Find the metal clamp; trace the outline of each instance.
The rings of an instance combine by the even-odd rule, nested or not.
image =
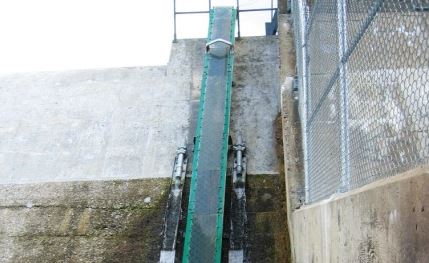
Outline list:
[[[231,51],[232,50],[234,49],[234,45],[230,42],[224,39],[218,38],[213,40],[212,40],[206,43],[206,52],[209,52],[210,48],[210,46],[216,43],[220,42],[225,44],[229,46]]]
[[[183,167],[185,157],[186,153],[186,147],[184,146],[182,146],[177,149],[177,154],[176,158],[177,162],[176,163],[176,167],[174,175],[176,179],[179,178],[179,179],[182,177]]]
[[[236,143],[233,147],[234,152],[235,150],[235,158],[236,156],[234,167],[238,177],[241,177],[243,173],[244,167],[243,168],[244,164],[243,158],[244,152],[246,148],[243,142],[241,134],[239,133],[237,137],[237,145]]]

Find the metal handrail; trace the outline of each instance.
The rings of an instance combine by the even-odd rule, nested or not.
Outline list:
[[[270,11],[271,13],[271,18],[273,15],[273,11],[277,10],[279,8],[273,8],[273,0],[271,0],[271,8],[265,8],[245,9],[240,9],[239,6],[239,0],[237,0],[237,8],[236,6],[237,14],[237,29],[238,29],[237,33],[239,38],[241,37],[240,26],[240,18],[239,14],[242,12],[257,12]],[[210,12],[212,6],[211,4],[211,0],[208,1],[209,6],[209,10],[191,11],[176,11],[176,0],[172,0],[174,1],[174,34],[173,43],[177,42],[177,26],[176,17],[177,15],[192,14],[206,14]]]

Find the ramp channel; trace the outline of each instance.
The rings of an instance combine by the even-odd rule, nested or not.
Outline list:
[[[207,43],[209,44],[205,55],[198,117],[197,124],[190,195],[187,218],[183,258],[183,262],[220,262],[221,257],[223,222],[225,195],[226,170],[227,164],[228,146],[233,68],[233,47],[235,35],[235,24],[236,10],[231,7],[218,7],[210,10],[210,19]]]

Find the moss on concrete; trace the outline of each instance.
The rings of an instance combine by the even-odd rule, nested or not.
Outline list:
[[[249,257],[252,262],[291,262],[291,253],[287,221],[285,173],[284,166],[281,118],[277,117],[275,125],[276,153],[279,161],[279,175],[248,175],[247,179],[246,192],[247,202],[246,206],[248,222]]]
[[[246,194],[247,202],[246,206],[248,223],[247,225],[248,231],[249,259],[253,262],[289,262],[290,254],[287,224],[286,219],[285,202],[284,197],[285,195],[284,190],[281,186],[282,183],[279,175],[249,175],[247,178],[248,184],[246,190]],[[259,188],[257,182],[261,183]]]
[[[157,262],[159,255],[164,212],[170,183],[170,179],[148,179],[144,180],[50,183],[0,186],[0,262]]]
[[[246,206],[248,222],[249,257],[252,262],[291,262],[291,253],[287,221],[285,173],[284,166],[281,118],[277,117],[275,132],[277,144],[276,152],[279,160],[279,175],[247,175],[246,195],[247,201]]]

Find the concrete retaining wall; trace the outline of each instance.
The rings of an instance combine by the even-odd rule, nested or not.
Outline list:
[[[348,193],[335,196],[328,200],[296,210],[292,216],[294,242],[293,246],[296,262],[426,262],[429,257],[429,214],[427,208],[429,204],[429,168],[419,168],[407,173],[379,181]]]

